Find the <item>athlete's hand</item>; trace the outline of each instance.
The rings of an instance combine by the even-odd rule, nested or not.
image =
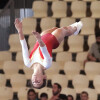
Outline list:
[[[41,41],[41,37],[39,33],[37,32],[33,32],[35,31],[32,32],[35,37],[38,41]]]
[[[15,25],[16,30],[17,28],[18,33],[22,32],[22,23],[18,18],[14,20],[16,21],[14,23]]]

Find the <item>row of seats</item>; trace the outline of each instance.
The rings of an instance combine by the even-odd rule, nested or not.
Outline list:
[[[79,18],[86,17],[86,13],[87,7],[86,2],[82,1],[73,1],[71,5],[72,16],[71,17],[75,18]],[[53,3],[52,1],[51,10],[52,8],[53,16],[51,17],[56,18],[60,18],[68,16],[66,14],[67,10],[67,6],[66,2],[62,1],[54,1]],[[32,7],[32,9],[34,13],[34,17],[37,18],[47,17],[48,6],[47,2],[43,1],[34,1]],[[100,18],[100,14],[99,12],[100,8],[99,4],[100,6],[100,1],[93,1],[92,3],[91,1],[90,9],[92,13],[91,17],[94,18]]]
[[[58,74],[59,74],[60,69],[61,70],[64,70],[65,74],[65,76],[66,76],[68,80],[73,80],[73,77],[76,75],[80,74],[80,71],[83,70],[83,69],[79,62],[75,62],[69,61],[65,63],[64,66],[60,66],[58,63],[54,62],[53,63],[51,67],[50,66],[49,70],[46,70],[45,73],[46,73],[48,77],[48,81],[49,79],[52,80],[53,76],[53,75]],[[14,61],[7,61],[5,62],[4,62],[3,66],[3,70],[5,74],[6,78],[7,79],[11,79],[14,74],[18,74],[19,70],[19,63]],[[93,80],[95,76],[100,74],[100,69],[99,71],[100,67],[100,63],[91,62],[87,62],[89,63],[86,63],[84,70],[86,74],[86,76],[87,76],[89,80]],[[26,68],[23,64],[23,67],[22,67],[25,74],[26,79],[28,80],[30,79],[33,72],[33,70],[28,68]],[[55,78],[54,78],[55,80],[57,79]]]
[[[56,66],[57,63],[62,67],[58,69],[63,69],[64,63],[70,61],[72,61],[72,53],[64,52],[60,52],[56,54],[56,59],[55,57],[56,62],[53,62],[52,66]],[[3,67],[4,61],[6,64],[8,60],[8,63],[12,63],[13,66],[14,62],[13,60],[12,62],[12,56],[11,52],[7,51],[1,51],[0,54],[0,69],[4,68]],[[76,62],[79,62],[82,67],[80,68],[83,69],[83,63],[85,59],[86,61],[87,56],[87,52],[79,52],[78,54],[77,52],[76,58]],[[15,63],[18,67],[18,69],[23,69],[23,65],[24,65],[22,56],[22,52],[17,52],[15,59],[17,61]],[[65,59],[62,58],[65,57]]]
[[[72,83],[74,87],[73,89],[74,89],[76,93],[81,93],[84,89],[89,87],[89,79],[84,75],[75,75],[73,78]],[[14,92],[18,92],[21,87],[26,87],[26,81],[27,83],[25,76],[20,74],[14,74],[11,79],[12,91]],[[66,76],[64,75],[59,74],[55,74],[54,76],[53,74],[52,80],[52,84],[56,82],[60,84],[62,87],[63,88],[70,88],[66,86],[68,85],[68,80]],[[93,84],[98,95],[99,93],[100,95],[100,83],[99,78],[100,80],[100,75],[97,75],[94,77]],[[4,74],[0,74],[0,78],[3,80],[0,80],[0,88],[3,87],[5,87],[6,79],[5,80],[5,75]],[[41,91],[39,90],[38,90],[39,92]],[[47,88],[46,86],[45,88]]]
[[[1,100],[12,100],[13,96],[13,93],[12,88],[4,87],[0,87],[0,96]],[[18,95],[18,100],[27,100],[27,92],[29,88],[25,87],[20,87],[22,88],[19,88],[18,93],[17,97]],[[98,95],[95,89],[87,88],[83,89],[83,90],[88,92],[89,96],[89,99],[87,100],[97,100],[98,96]],[[61,94],[62,93],[63,94],[70,95],[71,94],[74,98],[74,100],[76,100],[77,95],[75,89],[67,88],[62,88]],[[44,87],[46,88],[39,89],[41,90],[36,90],[37,94],[38,92],[38,97],[40,97],[40,94],[44,92],[48,94],[48,98],[50,99],[52,95],[52,89],[50,88]]]
[[[80,33],[80,35],[88,35],[95,34],[95,25],[96,27],[95,19],[94,18],[86,17],[87,18],[83,18],[79,19],[83,22],[83,27]],[[23,26],[23,33],[26,35],[30,35],[32,31],[32,30],[36,30],[37,24],[37,22],[35,18],[24,18],[22,22]],[[47,17],[46,18],[42,18],[40,24],[41,29],[42,31],[53,28],[54,27],[56,27],[56,19],[55,18]],[[75,18],[70,18],[66,17],[68,18],[61,18],[60,23],[59,27],[60,26],[61,27],[68,26],[74,23],[75,23]],[[99,24],[100,26],[100,21]]]
[[[78,62],[71,61],[72,56],[70,55],[72,54],[68,53],[62,52],[64,53],[58,53],[56,58],[56,62],[53,62],[51,68],[50,66],[49,70],[46,70],[47,75],[48,73],[48,78],[50,78],[51,80],[52,75],[56,73],[56,74],[59,73],[60,70],[64,70],[64,71],[70,81],[70,78],[72,81],[73,76],[80,73],[81,70],[84,70],[89,79],[89,80],[93,80],[93,79],[95,75],[100,73],[99,70],[100,63],[99,65],[99,63],[91,62],[86,63],[85,67],[84,64],[84,60],[86,59],[87,55],[87,53],[79,53],[76,57],[76,61]],[[24,71],[27,78],[28,79],[30,79],[31,75],[33,71],[30,69],[24,66],[23,61],[22,59],[14,61],[11,61],[11,59],[8,60],[7,58],[6,61],[0,57],[1,58],[0,63],[0,69],[3,69],[6,75],[6,78],[9,79],[10,79],[13,74],[15,73],[17,74],[19,70],[23,69],[23,71]],[[21,54],[19,58],[22,58]],[[65,60],[63,60],[63,57],[65,57]]]
[[[57,62],[61,65],[64,64],[64,62],[71,61],[72,61],[72,53],[64,52],[58,52],[56,56],[56,60],[55,58],[56,62]],[[1,51],[0,54],[0,68],[2,68],[4,62],[7,61],[11,61],[12,60],[12,56],[11,52],[7,51]],[[87,52],[81,52],[77,53],[76,57],[76,61],[79,62],[80,62],[80,63],[83,67],[83,63],[84,61],[87,57]],[[17,52],[16,57],[15,56],[16,61],[20,64],[19,67],[19,69],[22,69],[23,65],[22,67],[23,63],[22,52]],[[62,58],[65,57],[65,59]],[[62,64],[61,63],[62,61]]]
[[[58,52],[63,52],[65,49],[65,47],[63,47],[68,45],[69,49],[69,50],[66,51],[73,53],[83,52],[84,50],[84,36],[76,35],[78,36],[71,35],[73,36],[68,37],[68,41],[67,42],[63,40],[57,49],[53,49],[53,53],[54,51],[55,53]],[[21,47],[19,38],[18,34],[13,34],[9,36],[9,43],[10,47],[9,51],[13,52],[17,52],[21,51]],[[30,35],[28,39],[29,51],[31,51],[32,50],[34,45],[35,45],[36,41],[35,37],[32,35]],[[94,42],[95,44],[96,39],[95,41],[95,35],[90,35],[88,38],[88,43],[89,49]]]
[[[49,1],[47,2],[52,1],[50,2],[57,1],[64,1],[73,2],[74,0],[42,0],[43,1]],[[87,2],[92,1],[90,2],[95,1],[100,1],[98,0],[76,0],[74,1],[89,1]]]
[[[99,75],[100,73],[100,69],[99,71],[100,67],[100,63],[91,62],[87,62],[84,69],[82,67],[80,63],[78,62],[69,61],[65,63],[64,66],[61,66],[57,63],[52,63],[55,65],[51,65],[53,66],[48,69],[50,70],[46,70],[46,74],[48,75],[48,79],[51,79],[54,74],[58,74],[60,72],[58,71],[62,69],[63,71],[64,69],[65,74],[68,79],[68,80],[72,80],[75,75],[79,74],[81,70],[84,70],[86,75],[87,76],[89,80],[93,80],[95,76],[95,75]]]

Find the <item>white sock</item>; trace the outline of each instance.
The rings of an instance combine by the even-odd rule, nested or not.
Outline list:
[[[73,34],[76,35],[77,35],[81,29],[83,25],[83,24],[80,20],[79,22],[75,22],[75,23],[69,26],[73,27],[77,27],[77,29],[75,33]]]

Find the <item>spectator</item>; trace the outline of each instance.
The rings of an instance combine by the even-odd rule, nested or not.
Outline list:
[[[66,95],[65,94],[61,94],[60,93],[59,98],[58,100],[68,100]]]
[[[36,93],[34,89],[29,89],[27,95],[27,100],[36,100]]]
[[[69,95],[67,96],[68,100],[74,100],[73,96],[71,95]]]
[[[40,100],[48,100],[48,94],[44,93],[41,93],[40,98]]]
[[[88,100],[88,93],[85,91],[83,91],[80,95],[81,100]]]
[[[50,99],[51,100],[55,100],[59,99],[59,97],[61,90],[62,89],[60,84],[56,83],[54,83],[52,87],[52,91],[53,95]]]
[[[87,56],[87,60],[86,58],[85,63],[88,61],[100,62],[100,33],[97,33],[96,36],[96,42],[92,44],[92,45]]]

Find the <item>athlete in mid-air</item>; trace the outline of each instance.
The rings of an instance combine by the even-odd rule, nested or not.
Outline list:
[[[77,35],[82,27],[83,25],[81,21],[75,23],[69,26],[65,27],[58,28],[56,27],[44,31],[40,34],[37,32],[32,31],[34,32],[32,32],[34,36],[35,36],[37,40],[35,45],[33,49],[30,54],[29,56],[29,54],[27,44],[23,34],[22,28],[22,23],[19,19],[15,19],[15,26],[19,34],[20,41],[22,48],[22,53],[25,66],[29,68],[32,68],[33,72],[31,80],[33,85],[33,87],[40,89],[41,88],[45,86],[46,79],[46,75],[44,73],[45,70],[49,68],[52,64],[52,49],[56,49],[60,44],[64,38],[64,37],[72,35]]]

